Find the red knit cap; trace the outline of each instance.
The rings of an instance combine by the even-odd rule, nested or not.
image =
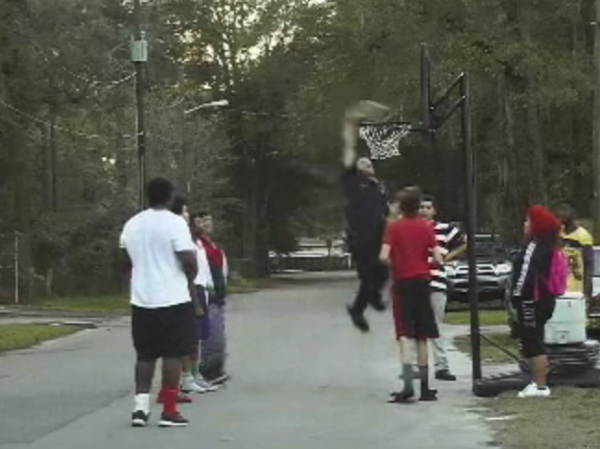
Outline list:
[[[531,237],[535,238],[551,236],[559,233],[561,228],[561,224],[558,218],[542,205],[534,205],[528,209],[527,214],[530,224],[530,229]]]

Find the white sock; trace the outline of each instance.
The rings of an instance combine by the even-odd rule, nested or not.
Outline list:
[[[140,411],[140,410],[147,414],[150,412],[150,394],[137,394],[134,398],[134,411]]]

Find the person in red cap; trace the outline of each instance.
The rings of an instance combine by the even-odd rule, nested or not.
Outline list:
[[[526,244],[516,259],[513,268],[513,282],[512,301],[517,311],[523,355],[529,362],[534,381],[518,394],[520,398],[541,397],[548,397],[551,393],[547,385],[549,367],[544,344],[544,331],[546,322],[552,317],[556,303],[557,289],[556,282],[566,282],[566,261],[558,246],[561,223],[549,210],[542,206],[536,205],[528,209],[524,228]],[[564,268],[560,262],[565,262]],[[556,279],[557,276],[565,279]]]

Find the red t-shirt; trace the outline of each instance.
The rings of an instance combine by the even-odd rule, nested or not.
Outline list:
[[[395,280],[408,279],[430,279],[430,266],[429,259],[431,255],[431,250],[437,246],[435,234],[432,222],[417,218],[403,218],[388,224],[383,242],[391,247],[391,259],[393,276]]]

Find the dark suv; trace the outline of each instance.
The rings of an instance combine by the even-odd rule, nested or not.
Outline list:
[[[488,234],[478,234],[475,238],[475,245],[477,269],[478,291],[480,300],[494,300],[503,298],[512,269],[508,250],[495,236]],[[448,293],[450,301],[468,302],[468,264],[465,254],[461,259],[451,263],[446,266],[448,277]]]

